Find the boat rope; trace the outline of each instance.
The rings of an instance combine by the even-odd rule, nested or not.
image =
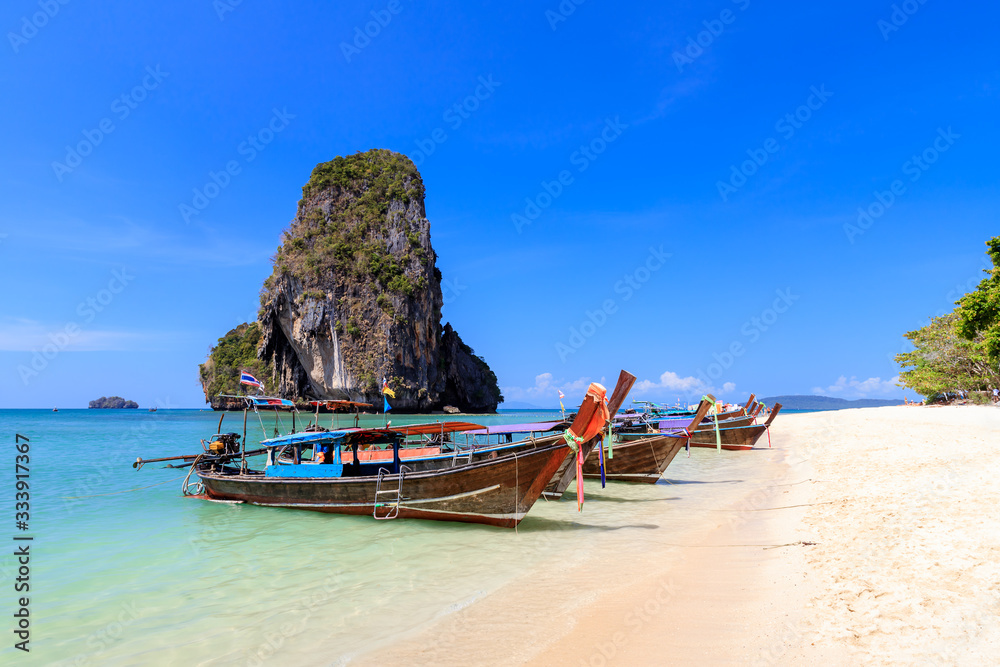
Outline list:
[[[196,467],[199,462],[204,456],[204,454],[199,454],[197,458],[193,461],[189,470],[182,484],[182,494],[186,496],[189,495],[199,495],[189,493],[188,488],[188,483],[191,475],[194,471]],[[200,481],[196,486],[201,485]]]
[[[776,487],[797,485],[810,482],[815,483],[824,483],[828,480],[815,480],[811,479],[802,480],[798,482],[783,484],[771,485]]]
[[[651,437],[648,441],[652,456],[656,465],[657,471],[661,468],[653,446],[653,440]]]
[[[842,500],[837,500],[833,501],[827,501],[787,506],[768,508],[763,508],[748,510],[746,511],[766,511],[795,508],[816,506],[819,505],[836,504],[842,502]]]
[[[264,427],[260,413],[257,409],[256,403],[252,405],[255,413],[258,417],[259,422],[261,427],[264,438],[266,438],[266,430]]]
[[[778,507],[762,508],[731,509],[709,508],[704,508],[698,511],[736,512],[737,513],[749,512],[768,511],[787,509],[833,504],[844,502],[844,500],[825,501],[821,502]]]
[[[78,496],[62,497],[62,499],[81,499],[97,497],[114,495],[137,491],[155,487],[164,484],[175,481],[186,476],[182,476],[154,484],[146,486],[125,490],[113,492]]]
[[[798,541],[791,543],[770,545],[772,544],[724,544],[716,545],[708,544],[692,545],[672,544],[664,545],[668,546],[684,548],[730,548],[753,547],[758,547],[764,549],[769,549],[793,546],[813,546],[818,544],[817,542],[803,541]]]

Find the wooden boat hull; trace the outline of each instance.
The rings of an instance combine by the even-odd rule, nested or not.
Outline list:
[[[719,421],[719,428],[737,428],[752,425],[754,418],[749,416],[743,416]],[[707,421],[697,427],[694,431],[712,431],[714,434],[715,426],[714,421]]]
[[[554,499],[560,498],[568,488],[570,484],[576,476],[576,454],[571,451],[571,456],[564,461],[545,488],[543,493],[547,498]],[[613,394],[608,402],[608,408],[610,415],[614,415],[624,401],[636,380],[635,376],[622,369]],[[581,445],[581,449],[585,463],[601,439],[602,434]]]
[[[632,442],[652,437],[660,434],[656,431],[634,432],[625,432],[619,431],[615,435],[621,443]]]
[[[235,468],[215,470],[201,468],[196,471],[205,487],[205,496],[212,500],[237,501],[263,506],[299,509],[330,513],[360,515],[384,515],[392,511],[395,500],[391,494],[376,498],[376,490],[401,489],[397,517],[475,523],[514,528],[524,517],[560,466],[572,453],[564,443],[519,454],[444,469],[402,473],[402,485],[398,474],[384,475],[379,488],[378,477],[318,477],[290,478],[268,477],[261,473],[241,473]]]
[[[684,446],[687,438],[683,436],[652,435],[635,441],[619,443],[613,449],[614,457],[609,459],[605,451],[605,478],[610,481],[655,483]],[[584,477],[600,479],[600,464],[599,453],[595,451],[587,459],[583,468]]]
[[[414,472],[436,470],[464,464],[492,460],[500,457],[518,454],[564,442],[564,437],[560,434],[519,441],[505,445],[491,445],[472,450],[461,450],[457,452],[442,452],[440,446],[405,448],[399,448],[400,461]],[[363,462],[384,462],[390,466],[392,462],[392,450],[359,450],[359,459]],[[352,463],[354,458],[350,451],[343,455],[344,465]]]
[[[605,459],[605,479],[615,481],[655,483],[688,440],[687,434],[629,433],[619,433],[620,437],[624,435],[626,441],[614,446],[614,458]],[[586,478],[600,478],[600,465],[599,454],[590,454],[584,466],[583,473]],[[708,400],[703,400],[700,404],[697,412],[689,422],[688,427],[698,424],[713,404]]]
[[[760,438],[768,429],[780,411],[782,406],[777,403],[765,423],[760,425],[728,428],[719,428],[719,439],[721,443],[721,448],[730,451],[752,449]],[[698,429],[692,436],[691,447],[708,447],[713,448],[717,447],[715,429]]]
[[[719,428],[724,428],[748,426],[753,423],[754,416],[740,416],[727,419],[719,419]],[[675,419],[670,420],[651,420],[658,428],[665,431],[670,430],[674,430],[687,427],[689,422]],[[710,430],[714,432],[715,426],[714,418],[706,416],[705,420],[695,427],[695,431],[705,431]]]
[[[722,449],[732,451],[753,449],[756,443],[765,432],[767,427],[759,425],[739,428],[720,428],[719,432]],[[715,432],[713,428],[711,431],[697,431],[692,435],[691,447],[717,448]]]

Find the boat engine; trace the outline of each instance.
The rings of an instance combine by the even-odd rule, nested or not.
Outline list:
[[[236,433],[217,434],[210,443],[207,448],[208,453],[216,455],[223,455],[238,454],[240,450],[240,435]]]

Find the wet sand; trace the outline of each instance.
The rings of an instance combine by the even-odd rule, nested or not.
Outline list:
[[[717,487],[708,492],[692,484],[689,459],[679,455],[656,488],[669,484],[670,497],[642,516],[655,530],[608,531],[558,559],[547,559],[488,595],[435,620],[386,647],[356,658],[356,664],[594,665],[731,664],[987,664],[1000,655],[1000,443],[1000,408],[897,408],[780,415],[772,430],[772,449],[765,438],[754,452],[692,451],[692,457],[722,457]],[[591,493],[597,503],[619,485]],[[629,523],[629,503],[621,503],[622,522]]]

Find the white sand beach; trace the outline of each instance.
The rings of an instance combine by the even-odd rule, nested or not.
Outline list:
[[[689,521],[668,536],[649,537],[650,531],[612,531],[585,551],[542,562],[513,581],[386,648],[357,657],[358,664],[530,665],[797,664],[996,664],[1000,646],[1000,409],[989,407],[898,407],[778,416],[772,431],[772,449],[764,438],[752,452],[693,451],[694,456],[745,457],[724,462],[741,475],[714,495],[699,495],[696,485],[681,483],[686,459],[679,455],[662,480],[676,496],[656,505],[656,513],[686,512]],[[629,503],[621,503],[623,523],[630,517]]]

